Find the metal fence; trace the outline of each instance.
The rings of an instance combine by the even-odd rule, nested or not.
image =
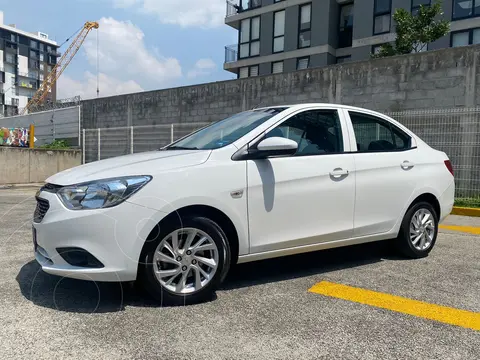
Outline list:
[[[117,127],[97,129],[83,129],[83,149],[84,163],[134,153],[156,150],[210,123],[175,123],[175,124],[122,127]]]
[[[80,106],[74,106],[72,107],[41,112],[25,115],[20,115],[0,118],[0,127],[13,128],[28,128],[30,124],[35,125],[35,136],[37,140],[34,145],[37,147],[49,143],[55,140],[67,140],[71,146],[80,146]]]
[[[427,143],[434,148],[445,152],[451,160],[455,171],[456,191],[457,200],[464,205],[480,204],[480,108],[456,108],[450,109],[394,112],[387,114],[409,128]],[[166,145],[209,123],[175,123],[173,124],[97,129],[85,129],[83,146],[84,150],[84,163],[132,153],[154,150]]]
[[[454,108],[448,109],[413,111],[406,111],[387,114],[407,127],[433,148],[443,151],[449,156],[455,172],[456,194],[457,204],[466,206],[471,205],[480,206],[480,108]]]

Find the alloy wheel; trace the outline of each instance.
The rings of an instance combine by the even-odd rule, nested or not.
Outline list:
[[[415,249],[422,251],[428,249],[431,245],[434,238],[435,232],[435,220],[433,215],[428,209],[422,208],[417,210],[412,217],[410,224],[410,240]]]
[[[206,233],[201,230],[193,228],[183,228],[172,232],[163,239],[156,248],[153,259],[153,271],[157,279],[164,288],[176,294],[190,294],[198,291],[205,287],[215,275],[218,266],[219,258],[219,252],[217,246],[211,237]]]

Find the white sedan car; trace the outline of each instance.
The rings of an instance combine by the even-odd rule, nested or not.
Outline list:
[[[433,149],[401,124],[383,114],[359,108],[330,104],[304,104],[300,105],[262,108],[239,113],[193,133],[157,151],[124,156],[83,165],[52,176],[37,194],[38,202],[33,221],[35,256],[45,272],[61,276],[97,281],[127,281],[140,280],[153,296],[164,303],[181,304],[198,302],[211,296],[233,264],[368,242],[391,239],[405,257],[418,258],[428,255],[436,241],[438,225],[451,211],[454,200],[454,180],[452,167],[446,154]]]

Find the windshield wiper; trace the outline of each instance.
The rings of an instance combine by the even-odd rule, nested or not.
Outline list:
[[[165,149],[163,150],[200,150],[196,147],[191,147],[175,146],[171,146]]]

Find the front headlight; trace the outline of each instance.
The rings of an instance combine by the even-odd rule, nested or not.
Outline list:
[[[63,187],[57,191],[57,195],[65,206],[69,209],[74,210],[107,208],[115,206],[121,203],[138,191],[149,182],[153,178],[150,176],[131,176],[111,179],[101,180],[69,186]]]

